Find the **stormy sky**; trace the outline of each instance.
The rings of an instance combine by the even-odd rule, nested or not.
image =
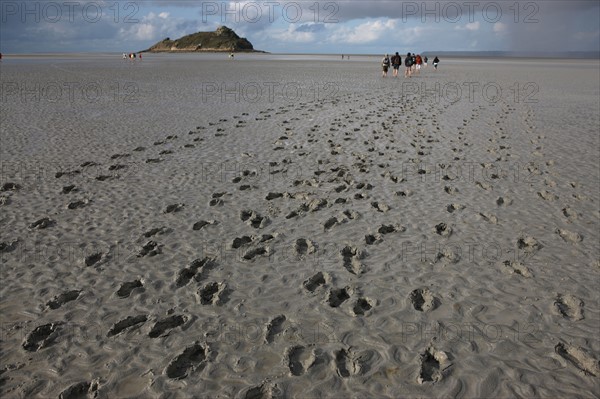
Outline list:
[[[289,1],[285,0],[235,1],[106,1],[58,0],[54,1],[2,0],[0,4],[0,51],[6,53],[65,52],[121,52],[142,50],[167,37],[174,38],[199,31],[210,31],[221,25],[228,26],[252,42],[255,48],[271,52],[376,54],[395,51],[403,53],[410,51],[516,51],[525,52],[600,51],[600,2],[596,0],[492,1],[433,1],[429,0],[411,1],[366,0],[356,1]]]

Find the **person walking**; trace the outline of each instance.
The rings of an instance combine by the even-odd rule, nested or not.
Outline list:
[[[440,61],[438,57],[436,56],[433,61],[433,65],[436,71],[437,71],[438,65]]]
[[[406,78],[411,76],[412,58],[412,56],[410,52],[408,52],[405,58],[405,64],[404,62],[405,67],[405,71],[404,76]]]
[[[419,75],[422,64],[422,58],[420,54],[419,53],[416,57],[416,73]]]
[[[388,55],[389,54],[385,54],[383,59],[382,60],[382,77],[386,77],[390,64],[390,59]]]
[[[401,57],[397,51],[393,57],[392,55],[391,61],[393,69],[393,77],[397,77],[399,68],[402,63]]]

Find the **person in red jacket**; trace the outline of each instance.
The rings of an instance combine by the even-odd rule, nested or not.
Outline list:
[[[419,74],[422,64],[422,58],[420,54],[419,53],[416,57],[416,73]]]

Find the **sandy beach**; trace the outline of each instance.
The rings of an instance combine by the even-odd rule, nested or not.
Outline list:
[[[599,227],[600,209],[600,81],[598,60],[442,59],[438,72],[430,65],[413,78],[381,78],[380,57],[355,56],[343,61],[336,56],[241,54],[231,61],[221,54],[144,54],[142,61],[121,60],[119,55],[6,57],[0,62],[1,314],[0,395],[4,398],[439,398],[542,397],[597,398],[600,394],[600,278]]]

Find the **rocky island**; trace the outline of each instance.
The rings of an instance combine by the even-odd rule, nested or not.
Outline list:
[[[225,26],[221,26],[213,32],[199,32],[187,35],[175,40],[167,38],[155,44],[143,52],[263,52],[254,49],[252,44],[245,38],[241,38],[231,29]]]

